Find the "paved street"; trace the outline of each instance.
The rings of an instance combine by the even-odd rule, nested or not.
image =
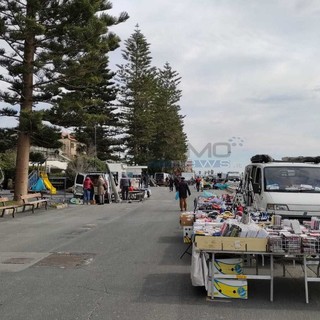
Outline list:
[[[174,192],[169,192],[166,187],[152,188],[151,198],[141,202],[85,206],[81,205],[72,205],[64,209],[36,210],[35,215],[29,212],[17,214],[13,220],[9,214],[0,220],[0,319],[13,320],[90,320],[95,319],[120,320],[160,320],[253,319],[316,319],[319,313],[320,303],[320,283],[310,283],[310,304],[305,303],[303,278],[291,278],[301,272],[301,265],[297,264],[294,270],[289,268],[285,279],[280,277],[275,280],[274,302],[270,302],[269,282],[261,280],[249,280],[249,300],[221,300],[207,301],[205,288],[192,286],[190,278],[190,256],[186,255],[180,260],[180,256],[186,248],[179,223],[179,214],[178,201],[174,200]],[[193,202],[196,192],[192,189],[193,194],[189,199],[189,208],[193,210]],[[282,269],[278,264],[276,271],[281,275]]]

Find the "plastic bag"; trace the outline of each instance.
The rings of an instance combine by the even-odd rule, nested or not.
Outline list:
[[[179,192],[177,191],[175,195],[175,200],[178,200],[179,198]]]
[[[201,255],[202,268],[203,274],[203,279],[205,288],[208,292],[208,280],[209,272],[207,262],[207,258],[208,258],[206,253],[202,252]]]
[[[204,273],[203,271],[202,260],[200,253],[200,251],[195,250],[194,243],[193,246],[192,252],[191,269],[191,281],[193,286],[205,286]]]

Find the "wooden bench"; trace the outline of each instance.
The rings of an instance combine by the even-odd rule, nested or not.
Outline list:
[[[6,197],[0,197],[0,201],[1,205],[0,207],[0,211],[2,211],[0,218],[1,217],[3,217],[5,212],[5,210],[10,209],[12,210],[12,216],[14,219],[14,215],[16,210],[19,206],[14,204],[9,204],[8,206],[8,202],[11,201]]]
[[[46,211],[47,210],[48,204],[49,199],[45,198],[43,198],[41,193],[30,193],[32,194],[22,195],[21,197],[23,209],[24,212],[27,206],[31,206],[32,208],[32,213],[34,213],[34,210],[35,208],[39,208],[40,204],[44,203],[45,207]]]

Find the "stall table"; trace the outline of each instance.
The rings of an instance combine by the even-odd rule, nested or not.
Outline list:
[[[138,190],[136,191],[129,191],[128,196],[128,200],[135,201],[143,201],[144,199],[145,191],[142,191]]]
[[[277,263],[275,258],[278,258],[282,261],[286,259],[303,261],[303,272],[305,287],[305,299],[307,304],[309,301],[308,282],[320,282],[319,273],[320,265],[319,256],[316,258],[311,258],[310,253],[303,253],[289,254],[286,252],[271,252],[267,251],[267,239],[261,238],[250,238],[228,237],[219,237],[198,235],[194,235],[193,239],[194,243],[193,249],[209,254],[208,283],[208,295],[214,300],[214,291],[213,284],[215,279],[225,279],[248,280],[253,279],[270,281],[270,301],[273,302],[274,292],[274,264]],[[258,263],[256,263],[255,274],[214,274],[214,262],[218,254],[227,254],[231,256],[247,256],[257,261],[257,256],[270,256],[270,263],[268,267],[268,271],[266,275],[259,274],[259,270]],[[318,262],[317,271],[317,277],[312,277],[308,275],[307,260],[315,260]]]

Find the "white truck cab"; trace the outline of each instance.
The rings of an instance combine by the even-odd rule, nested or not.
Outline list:
[[[282,160],[275,160],[268,156],[264,155],[257,155],[251,158],[251,164],[246,166],[241,187],[241,191],[246,205],[252,207],[256,210],[265,211],[285,217],[308,218],[315,216],[320,216],[320,157],[314,157],[283,158]]]

